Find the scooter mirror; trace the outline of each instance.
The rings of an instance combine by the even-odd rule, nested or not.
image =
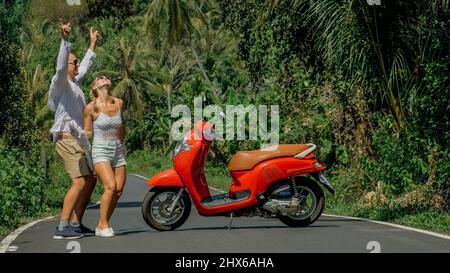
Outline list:
[[[205,96],[204,95],[202,99],[203,107],[204,108],[205,108],[209,105],[209,101],[206,95]]]

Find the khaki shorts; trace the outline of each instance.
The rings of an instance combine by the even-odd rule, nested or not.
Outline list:
[[[69,174],[70,178],[76,178],[80,177],[93,175],[93,173],[90,169],[86,157],[85,153],[75,138],[58,138],[58,139],[55,145],[55,148],[58,154],[63,160],[66,172]]]

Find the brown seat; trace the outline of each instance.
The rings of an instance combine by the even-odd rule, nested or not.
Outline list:
[[[291,157],[309,148],[309,146],[302,144],[280,144],[282,145],[273,146],[274,150],[264,150],[242,151],[238,152],[234,154],[230,162],[228,167],[229,171],[240,171],[249,170],[259,163],[266,160],[275,158],[284,157]]]

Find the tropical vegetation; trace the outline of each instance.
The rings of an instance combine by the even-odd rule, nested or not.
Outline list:
[[[172,140],[168,133],[173,121],[170,114],[174,105],[183,104],[193,107],[194,97],[206,95],[219,105],[280,105],[280,143],[315,143],[319,146],[318,155],[328,167],[326,174],[336,189],[336,197],[328,196],[328,212],[392,221],[450,233],[450,2],[446,0],[381,0],[381,6],[371,6],[364,0],[105,0],[81,0],[82,6],[69,6],[65,0],[1,0],[0,5],[0,90],[1,94],[0,131],[0,226],[5,230],[17,226],[24,219],[52,213],[60,207],[68,180],[48,138],[53,116],[46,106],[46,98],[60,39],[57,27],[58,20],[62,15],[73,24],[72,40],[77,57],[81,58],[87,48],[89,27],[93,26],[101,32],[94,68],[82,86],[87,98],[90,84],[96,76],[105,75],[112,78],[114,87],[113,94],[124,99],[126,107],[127,145],[131,151],[129,169],[149,176],[169,163]],[[219,173],[213,178],[216,187],[225,189],[229,184],[225,166],[237,150],[258,149],[260,141],[216,141],[209,156],[209,173]]]

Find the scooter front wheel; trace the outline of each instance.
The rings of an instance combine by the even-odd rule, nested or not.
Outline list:
[[[190,213],[191,207],[191,201],[189,196],[186,191],[183,192],[178,202],[171,212],[170,207],[175,199],[180,188],[168,187],[154,187],[148,192],[143,201],[142,206],[142,214],[145,221],[151,228],[161,231],[166,231],[173,230],[181,226],[187,219]]]

